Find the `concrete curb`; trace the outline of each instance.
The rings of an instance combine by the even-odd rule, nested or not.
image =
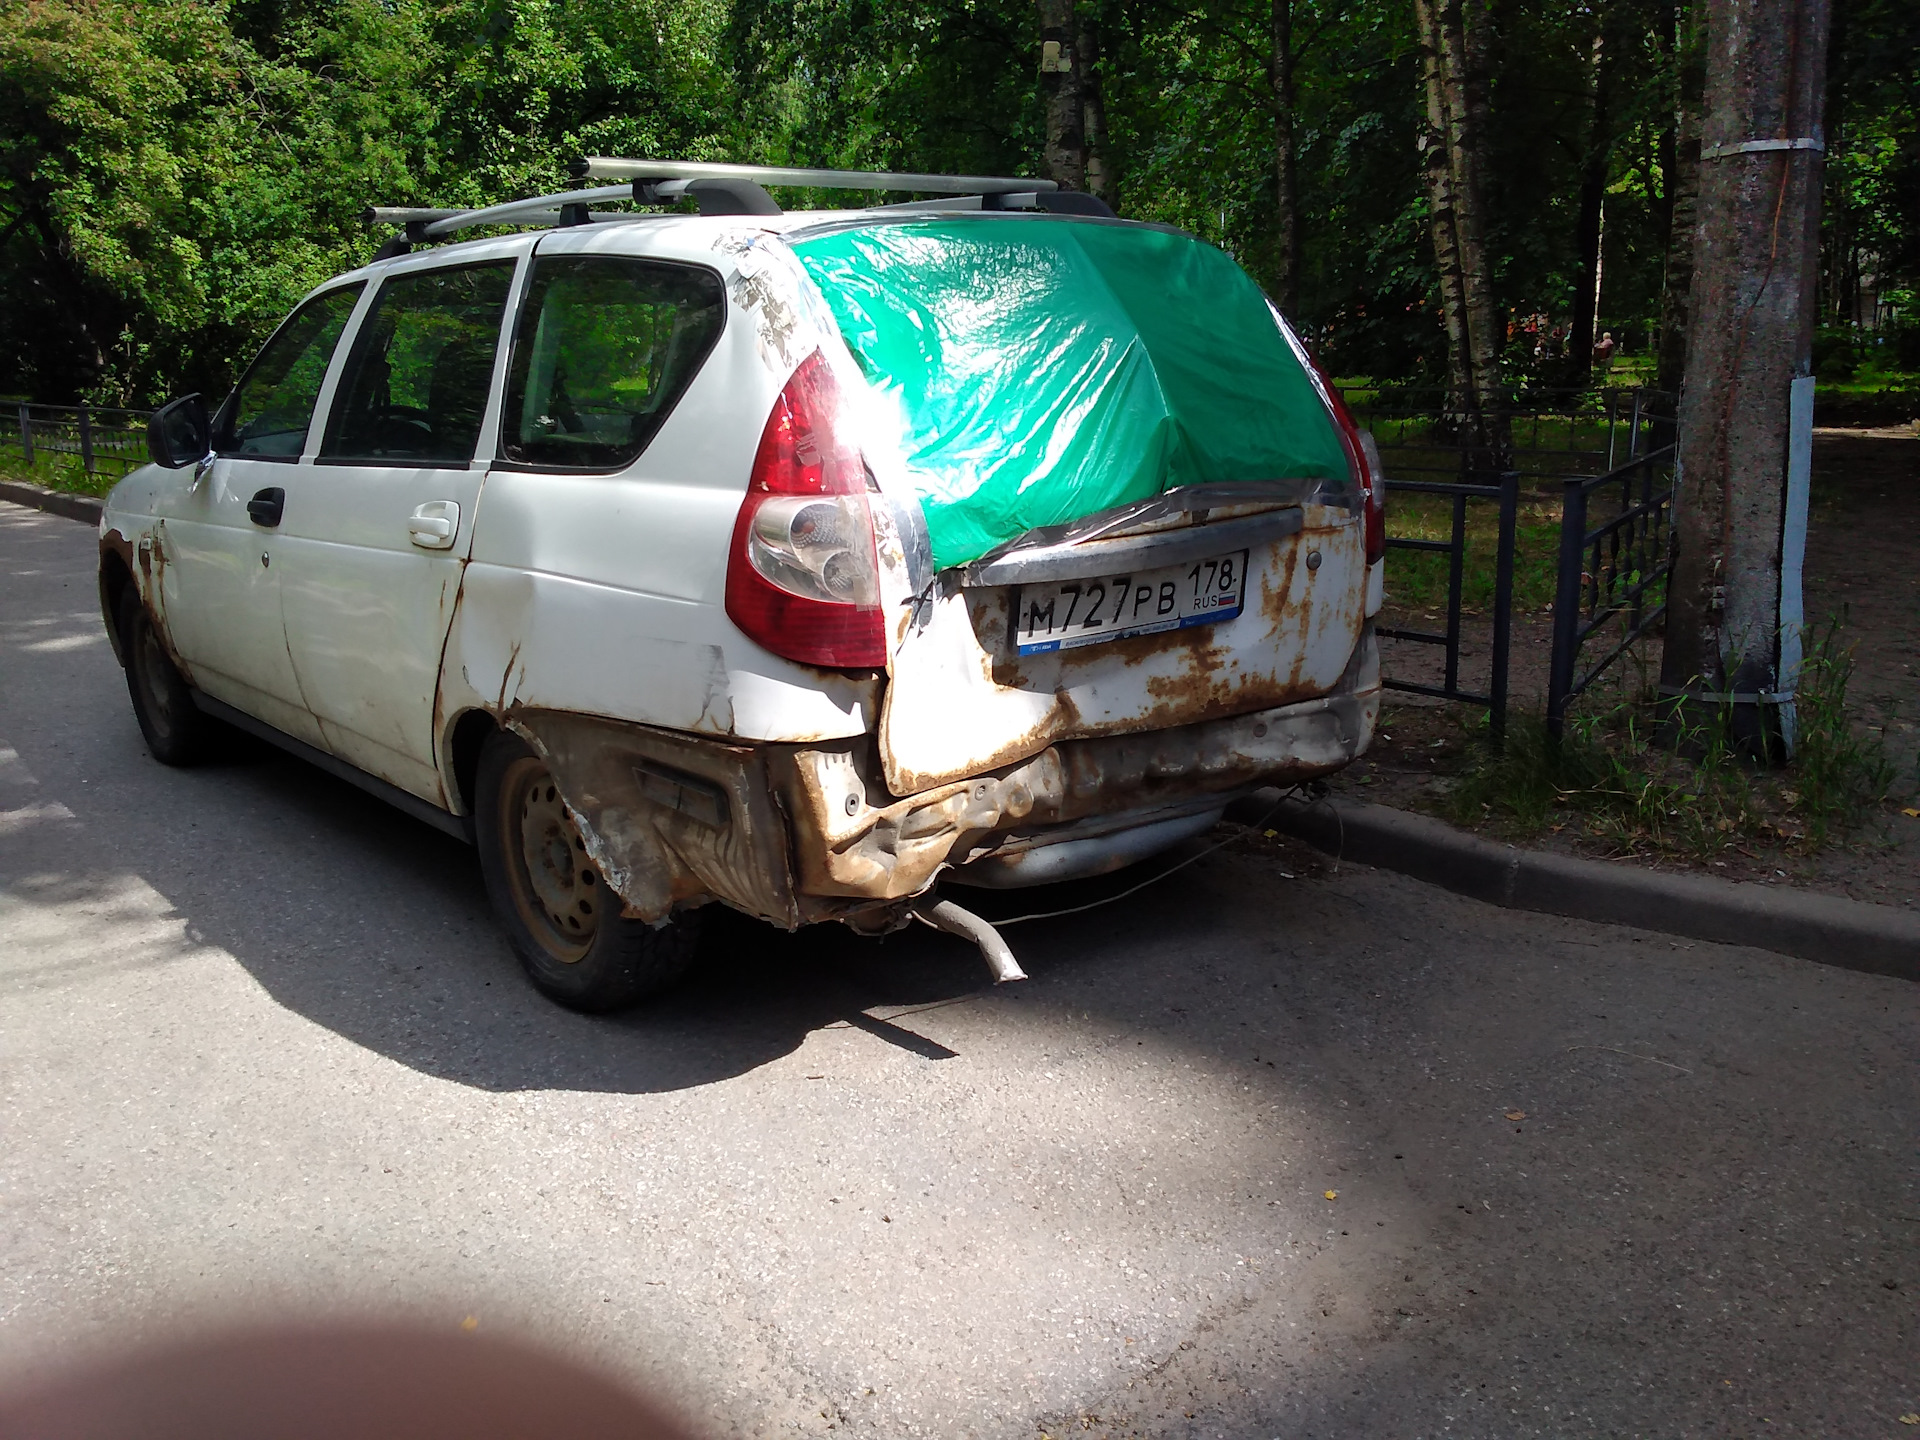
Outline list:
[[[1502,907],[1648,929],[1699,940],[1750,946],[1853,970],[1920,981],[1920,913],[1795,889],[1646,870],[1627,865],[1517,849],[1479,839],[1432,818],[1382,806],[1331,797],[1312,804],[1289,799],[1265,824],[1341,858],[1397,872]],[[1266,791],[1228,808],[1228,818],[1255,823],[1279,800],[1279,791]]]
[[[103,503],[99,497],[86,496],[53,490],[26,482],[0,479],[0,499],[68,518],[98,525],[102,513]]]

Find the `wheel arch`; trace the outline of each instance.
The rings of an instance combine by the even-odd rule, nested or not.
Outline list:
[[[131,587],[137,589],[130,565],[117,546],[103,545],[98,571],[98,586],[103,622],[116,660],[124,668],[127,663],[127,657],[118,619],[123,598]]]
[[[489,737],[501,729],[491,713],[484,709],[473,708],[458,715],[447,733],[445,755],[451,781],[450,794],[458,807],[457,813],[468,816],[474,814],[475,790],[481,753]]]

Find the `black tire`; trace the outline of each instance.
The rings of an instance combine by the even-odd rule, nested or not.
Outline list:
[[[518,736],[497,731],[482,749],[475,782],[475,837],[486,887],[497,915],[535,988],[560,1004],[582,1012],[605,1013],[630,1006],[666,990],[682,976],[693,960],[701,916],[694,910],[660,927],[621,914],[621,902],[600,876],[560,798],[545,764]]]
[[[129,693],[135,715],[150,753],[164,765],[185,766],[197,763],[209,754],[214,722],[196,707],[185,679],[173,663],[131,583],[123,590],[117,609]]]

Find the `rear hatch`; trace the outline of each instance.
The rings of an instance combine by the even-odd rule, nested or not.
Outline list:
[[[899,795],[1025,759],[1061,739],[1169,727],[1323,695],[1344,672],[1363,627],[1367,561],[1357,447],[1336,422],[1322,383],[1264,296],[1228,256],[1190,236],[1157,227],[1054,216],[954,215],[850,223],[790,237],[885,414],[868,452],[884,489],[907,494],[924,522],[926,565],[893,639],[880,739],[888,786]]]

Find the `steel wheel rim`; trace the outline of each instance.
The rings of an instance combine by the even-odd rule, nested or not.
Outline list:
[[[524,925],[554,960],[573,965],[585,957],[597,933],[604,897],[598,873],[545,765],[535,757],[522,757],[508,767],[501,786],[501,828],[515,907]]]
[[[172,695],[162,679],[168,660],[151,625],[143,624],[138,627],[133,666],[148,710],[148,719],[163,740],[170,737],[173,730],[175,717],[172,712]]]

